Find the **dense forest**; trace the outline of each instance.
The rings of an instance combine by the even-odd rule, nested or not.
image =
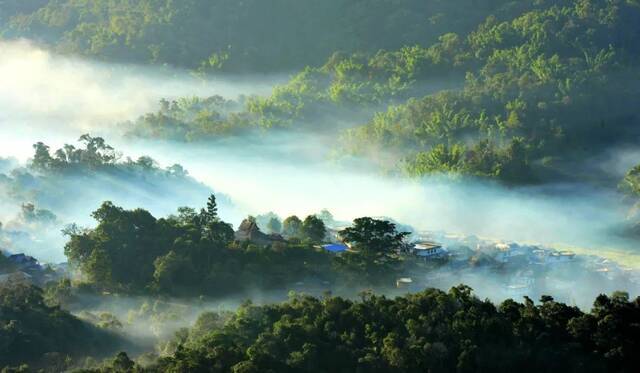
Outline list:
[[[393,299],[363,294],[362,301],[355,302],[333,297],[318,299],[301,296],[279,305],[259,307],[248,305],[241,308],[222,325],[211,315],[203,315],[172,357],[163,359],[149,371],[229,371],[256,372],[269,370],[278,371],[397,371],[471,372],[486,371],[508,372],[515,370],[528,372],[543,371],[634,371],[639,361],[634,352],[638,345],[639,331],[637,324],[640,310],[639,299],[629,300],[626,294],[598,297],[590,314],[545,297],[536,305],[528,298],[523,304],[509,300],[497,306],[474,297],[469,287],[461,286],[447,292],[432,290]],[[203,325],[212,325],[210,333],[203,333]]]
[[[18,366],[29,361],[32,368],[43,368],[51,372],[64,370],[72,360],[92,356],[98,358],[115,353],[117,349],[131,347],[117,335],[82,321],[56,305],[48,304],[41,289],[18,281],[0,282],[0,366]],[[23,367],[21,371],[27,371]]]
[[[632,102],[637,101],[638,57],[637,43],[640,8],[631,2],[578,2],[572,6],[556,6],[523,14],[511,21],[500,22],[490,19],[467,37],[463,52],[470,56],[478,70],[468,72],[463,91],[445,92],[410,101],[406,104],[378,115],[367,125],[349,132],[348,143],[355,153],[368,152],[374,142],[374,149],[411,149],[403,168],[411,175],[420,175],[435,172],[450,172],[495,177],[506,181],[555,180],[579,175],[589,158],[637,136],[637,116]]]
[[[70,207],[70,194],[83,195],[93,201],[97,189],[108,189],[115,195],[129,195],[129,199],[134,200],[138,203],[145,200],[150,203],[164,195],[180,190],[183,194],[194,194],[202,198],[211,193],[211,189],[190,176],[187,170],[178,163],[163,168],[150,156],[141,156],[135,159],[127,157],[110,145],[102,138],[86,134],[79,137],[79,145],[68,143],[54,151],[45,143],[39,141],[33,145],[33,155],[26,167],[6,159],[6,169],[0,169],[0,190],[9,198],[20,203],[34,203],[58,210]],[[227,197],[219,195],[225,207],[230,208],[231,201]],[[84,185],[75,183],[81,179]],[[86,203],[87,199],[78,202]]]
[[[69,371],[105,373],[158,372],[637,372],[640,365],[640,264],[614,262],[635,255],[640,231],[640,111],[640,0],[0,0],[0,47],[21,45],[0,58],[8,89],[0,91],[0,149],[0,198],[0,372]],[[99,71],[109,90],[82,79],[83,92],[53,84],[60,92],[30,108],[20,85],[24,79],[52,75],[61,67],[87,75]],[[119,95],[147,105],[126,115],[65,116],[65,111],[78,103],[67,96],[86,94],[90,96]],[[237,82],[269,82],[270,94],[230,94]],[[34,145],[30,156],[9,154],[24,131]],[[519,230],[548,233],[545,243],[517,243]],[[465,224],[490,227],[506,237],[481,237],[485,232],[469,232]],[[587,242],[594,236],[595,245],[578,254],[560,247]],[[60,130],[80,137],[57,148]],[[342,195],[320,195],[331,182]],[[585,210],[595,219],[603,224],[583,224]],[[404,225],[382,215],[401,214]],[[483,201],[472,204],[465,193]]]
[[[142,117],[126,126],[128,132],[136,136],[188,140],[209,139],[254,129],[285,129],[341,134],[340,153],[371,159],[385,170],[412,176],[440,173],[451,173],[493,178],[516,184],[570,180],[617,183],[602,174],[593,176],[586,162],[613,147],[630,144],[628,139],[636,137],[636,111],[639,50],[636,41],[640,32],[640,7],[633,1],[547,1],[542,7],[518,13],[506,21],[490,16],[469,33],[446,33],[432,44],[406,46],[396,50],[354,54],[334,53],[322,67],[308,67],[267,97],[249,97],[233,103],[217,97],[163,102],[160,111]]]
[[[411,176],[450,173],[487,177],[517,184],[564,180],[615,183],[604,175],[592,176],[586,161],[612,147],[626,144],[635,135],[638,72],[640,7],[636,1],[576,1],[560,0],[513,3],[501,1],[440,2],[382,1],[366,6],[360,2],[280,2],[274,3],[194,2],[159,2],[51,1],[29,14],[40,2],[18,8],[8,1],[2,6],[15,12],[4,35],[47,35],[49,42],[77,53],[185,66],[224,65],[227,59],[232,67],[256,72],[276,66],[306,67],[267,97],[241,97],[237,102],[220,97],[162,100],[159,111],[122,125],[128,134],[139,137],[199,141],[260,129],[283,128],[337,133],[341,138],[340,154],[363,157],[380,165],[383,170]],[[267,23],[264,18],[292,13],[300,15]],[[311,35],[328,39],[321,42],[310,42]],[[247,66],[243,61],[260,61],[260,66]],[[380,31],[385,37],[358,29]],[[310,60],[292,59],[291,53]],[[252,29],[267,26],[270,32]],[[216,35],[218,42],[202,35]],[[288,12],[277,11],[280,6],[289,8]],[[262,42],[257,35],[270,36]],[[175,29],[185,23],[190,27]]]
[[[68,143],[55,151],[41,141],[33,145],[33,155],[27,165],[6,160],[6,169],[0,169],[0,191],[3,197],[3,210],[0,221],[4,229],[0,229],[1,248],[19,252],[28,251],[44,260],[58,260],[64,257],[61,252],[56,254],[51,245],[64,245],[64,239],[59,233],[67,224],[90,222],[89,213],[106,198],[128,206],[144,205],[164,213],[169,213],[175,209],[175,201],[180,200],[179,205],[190,205],[205,199],[212,192],[211,188],[195,180],[179,163],[163,168],[152,157],[142,156],[132,159],[124,156],[100,137],[82,135],[78,144]],[[225,216],[235,216],[232,200],[220,193],[218,202],[225,208]],[[167,194],[174,196],[171,202],[166,199]]]
[[[0,189],[8,197],[20,203],[30,202],[58,210],[70,207],[69,191],[73,189],[76,198],[80,195],[90,196],[96,189],[109,188],[115,192],[138,193],[138,201],[153,198],[179,188],[206,196],[211,190],[189,177],[188,173],[179,163],[165,168],[160,167],[155,160],[147,156],[141,156],[136,159],[126,158],[103,139],[86,134],[79,137],[79,146],[69,143],[53,152],[46,143],[40,142],[33,145],[33,156],[26,167],[15,166],[9,167],[0,174]],[[84,186],[76,184],[77,180],[83,180]],[[86,200],[77,202],[86,203]]]
[[[397,252],[403,245],[403,239],[407,233],[397,231],[394,223],[368,218],[355,219],[353,226],[339,232],[345,242],[351,242],[355,251],[341,256],[332,255],[318,245],[326,241],[327,229],[323,221],[313,214],[302,220],[295,216],[289,217],[268,235],[261,232],[253,217],[246,218],[236,234],[231,225],[219,219],[215,196],[211,195],[206,207],[199,211],[186,207],[178,208],[178,214],[159,219],[142,209],[126,210],[107,201],[92,214],[99,224],[93,229],[83,229],[72,225],[64,232],[70,237],[64,249],[70,265],[81,271],[83,288],[128,294],[155,294],[177,297],[207,296],[216,298],[249,294],[253,291],[285,290],[302,283],[308,291],[336,288],[354,289],[386,284],[390,288],[399,272],[410,270],[415,263],[402,261]]]
[[[548,371],[589,372],[635,372],[639,362],[636,352],[640,338],[640,299],[631,300],[626,293],[599,296],[588,313],[545,296],[536,305],[529,297],[521,304],[510,299],[498,305],[478,299],[467,286],[454,287],[448,292],[433,289],[392,299],[363,292],[361,300],[354,301],[328,295],[321,298],[293,294],[288,302],[262,306],[246,303],[233,313],[203,312],[191,329],[180,331],[168,345],[173,352],[156,362],[142,366],[137,364],[123,351],[100,367],[60,356],[71,351],[91,352],[92,345],[85,342],[90,329],[66,313],[44,305],[41,293],[35,288],[22,286],[10,287],[0,287],[4,343],[0,347],[5,365],[21,361],[32,361],[43,352],[57,351],[43,356],[50,361],[46,371],[84,366],[87,372],[241,372],[284,371],[300,372],[367,371],[383,372],[394,371],[474,372],[483,371],[509,372],[515,369],[525,372]],[[13,320],[5,325],[5,317],[15,317],[23,322]],[[7,371],[29,371],[24,367]]]
[[[1,32],[7,38],[22,37],[33,38],[55,46],[59,51],[124,62],[147,62],[210,71],[261,72],[285,71],[315,64],[327,58],[335,51],[356,52],[374,52],[380,49],[395,49],[404,45],[427,44],[436,40],[438,36],[447,32],[467,32],[490,14],[501,15],[520,9],[534,7],[534,1],[519,2],[503,0],[428,1],[404,0],[351,1],[345,0],[312,1],[280,0],[273,1],[191,0],[179,1],[164,0],[124,1],[77,0],[25,1],[5,0],[0,3],[0,20],[7,21]]]

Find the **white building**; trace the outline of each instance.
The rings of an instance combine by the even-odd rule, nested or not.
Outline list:
[[[407,288],[412,286],[413,282],[412,278],[399,278],[396,282],[396,286],[397,288],[402,289]]]
[[[413,254],[417,256],[426,260],[431,259],[439,259],[448,257],[449,254],[447,250],[440,245],[430,242],[419,242],[413,244]]]
[[[502,263],[506,263],[517,257],[523,257],[529,255],[530,251],[529,248],[521,246],[515,243],[499,243],[494,246],[498,251],[494,259]]]
[[[571,252],[565,251],[561,252],[551,252],[546,255],[545,260],[546,264],[554,265],[555,264],[567,263],[572,262],[575,258],[576,254]]]

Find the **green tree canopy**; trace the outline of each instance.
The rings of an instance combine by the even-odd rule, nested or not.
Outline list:
[[[321,242],[324,240],[326,233],[326,227],[324,223],[321,219],[314,215],[310,215],[305,218],[301,228],[304,238],[308,239],[313,242]]]
[[[300,238],[302,235],[302,229],[303,223],[298,217],[294,215],[286,218],[283,223],[282,233],[287,237],[295,237]]]

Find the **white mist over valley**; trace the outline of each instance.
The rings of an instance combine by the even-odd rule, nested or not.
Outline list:
[[[496,240],[538,242],[550,245],[575,246],[606,256],[609,249],[622,250],[634,260],[636,254],[611,234],[625,205],[613,194],[575,184],[561,184],[541,187],[507,188],[491,182],[456,180],[435,177],[414,180],[382,175],[364,161],[335,160],[335,138],[300,134],[270,134],[256,133],[248,137],[193,144],[161,141],[142,141],[122,137],[121,124],[155,109],[160,99],[191,95],[198,96],[218,94],[230,98],[243,94],[267,94],[277,80],[264,77],[253,81],[224,78],[203,80],[178,71],[145,71],[140,67],[97,63],[56,55],[26,41],[3,42],[0,63],[3,84],[0,89],[1,132],[0,156],[25,164],[33,154],[32,145],[40,140],[55,149],[72,142],[85,133],[103,137],[123,154],[132,158],[149,155],[163,166],[179,163],[197,180],[213,190],[228,195],[243,214],[258,214],[272,211],[282,216],[305,215],[328,209],[340,220],[349,221],[358,216],[387,216],[419,229],[489,237]],[[106,190],[96,190],[91,204],[84,203],[80,211],[65,211],[66,217],[90,224],[89,214],[101,200],[119,201],[119,194]],[[194,202],[207,196],[187,197],[178,190],[173,197],[162,197],[145,208],[165,216],[186,201]],[[52,248],[51,259],[63,260],[61,248]],[[242,215],[229,216],[237,227]]]
[[[59,372],[108,373],[404,372],[459,373],[484,372],[635,372],[640,364],[640,115],[640,3],[635,0],[272,0],[0,0],[0,373]]]

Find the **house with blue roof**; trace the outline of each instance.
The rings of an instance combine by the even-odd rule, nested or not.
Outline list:
[[[322,248],[326,251],[334,254],[338,254],[346,251],[349,249],[347,245],[341,244],[326,244],[328,245],[323,245]]]

